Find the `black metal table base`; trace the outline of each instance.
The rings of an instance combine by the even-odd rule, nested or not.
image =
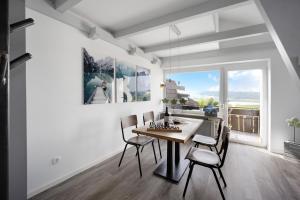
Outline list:
[[[167,160],[162,161],[159,165],[154,172],[154,174],[162,177],[172,182],[178,183],[183,175],[189,164],[189,160],[181,160],[180,157],[180,144],[176,142],[175,143],[175,154],[173,158],[173,141],[167,141]]]
[[[174,165],[172,171],[168,173],[167,166],[167,161],[165,160],[161,162],[154,172],[154,174],[164,178],[169,181],[176,183],[178,183],[184,174],[189,164],[189,161],[187,160],[183,160],[179,161],[179,163]]]

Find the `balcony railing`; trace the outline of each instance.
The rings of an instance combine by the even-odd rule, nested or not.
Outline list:
[[[260,126],[260,111],[256,109],[235,108],[234,108],[229,108],[228,111],[229,115],[228,116],[228,122],[231,127],[231,130],[234,130],[242,132],[255,134],[259,134]]]

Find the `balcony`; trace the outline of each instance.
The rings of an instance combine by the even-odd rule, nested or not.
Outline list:
[[[249,134],[259,135],[260,125],[260,113],[259,109],[249,109],[245,108],[229,107],[228,112],[228,123],[232,130],[236,132],[248,133]]]

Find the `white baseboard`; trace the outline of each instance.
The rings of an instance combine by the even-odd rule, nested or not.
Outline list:
[[[116,155],[123,151],[123,147],[119,149],[98,159],[74,171],[46,184],[27,193],[27,199],[28,199],[50,188],[65,181],[70,178],[92,167],[93,167]]]

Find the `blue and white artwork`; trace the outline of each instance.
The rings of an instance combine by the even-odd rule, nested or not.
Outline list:
[[[123,102],[135,102],[136,100],[136,66],[122,61],[116,60],[116,67],[115,65],[116,74],[115,78],[116,84],[116,102],[120,103]]]
[[[83,53],[84,75],[84,104],[99,104],[112,103],[113,101],[114,75],[114,58],[110,57],[90,55],[86,49],[83,49]]]
[[[137,101],[150,101],[151,99],[151,81],[150,77],[151,73],[150,69],[145,68],[138,66],[137,67]]]

